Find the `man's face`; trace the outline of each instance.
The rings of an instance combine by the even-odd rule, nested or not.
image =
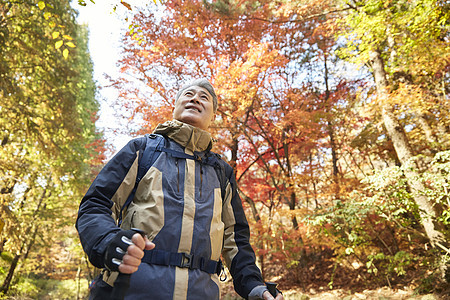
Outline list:
[[[206,89],[198,86],[192,86],[183,91],[181,95],[176,102],[173,112],[173,118],[177,120],[191,125],[204,130],[207,130],[209,126],[214,119],[213,98]]]

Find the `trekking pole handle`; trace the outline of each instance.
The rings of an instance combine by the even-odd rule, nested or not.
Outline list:
[[[118,272],[120,273],[114,283],[114,286],[111,292],[111,300],[123,300],[125,297],[125,295],[128,290],[130,286],[130,282],[131,274],[126,274]],[[130,229],[134,231],[137,233],[141,234],[142,237],[145,238],[145,232],[142,230],[136,228],[132,228]]]

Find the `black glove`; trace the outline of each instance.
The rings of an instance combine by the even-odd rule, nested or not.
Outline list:
[[[276,288],[277,284],[273,282],[265,282],[266,284],[266,286],[270,294],[275,298],[278,294],[279,293],[283,294],[280,292],[282,291],[280,291]]]
[[[122,262],[122,260],[127,251],[127,249],[133,242],[131,241],[132,237],[136,232],[135,230],[120,230],[116,235],[111,241],[106,250],[105,255],[105,260],[104,264],[109,271],[118,271],[119,266]]]

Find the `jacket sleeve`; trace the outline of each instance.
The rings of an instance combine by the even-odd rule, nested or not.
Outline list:
[[[250,243],[250,232],[248,223],[242,206],[242,202],[237,191],[237,185],[234,173],[232,173],[227,186],[225,196],[225,200],[223,204],[223,210],[222,219],[225,225],[224,238],[224,246],[222,255],[229,270],[233,278],[234,288],[239,295],[247,299],[250,292],[257,286],[264,285],[261,273],[255,262],[255,255]],[[231,168],[228,164],[226,167]]]
[[[115,235],[121,229],[116,225],[115,216],[130,194],[135,185],[138,166],[138,158],[141,151],[145,146],[145,138],[138,138],[132,140],[123,148],[107,163],[94,180],[81,202],[78,213],[76,224],[82,246],[92,264],[99,268],[104,268],[104,253],[107,246]]]

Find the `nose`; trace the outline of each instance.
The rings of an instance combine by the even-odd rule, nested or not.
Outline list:
[[[198,93],[193,94],[195,95],[189,100],[196,103],[200,103],[200,101]]]

